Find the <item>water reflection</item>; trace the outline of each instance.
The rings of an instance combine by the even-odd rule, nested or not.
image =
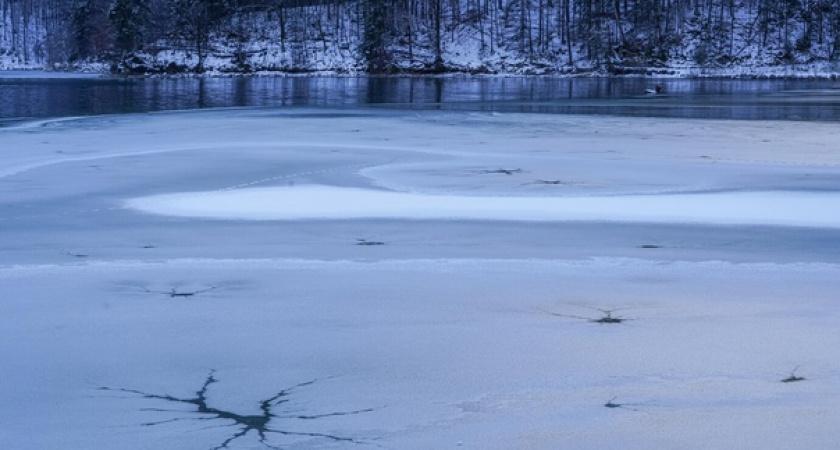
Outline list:
[[[735,119],[840,120],[840,87],[836,82],[825,80],[650,80],[639,78],[609,79],[605,78],[565,79],[512,77],[393,78],[339,77],[241,78],[106,79],[22,79],[0,78],[0,120],[37,117],[47,117],[221,107],[274,106],[353,107],[547,113],[576,114],[607,114],[637,116]],[[647,95],[644,91],[657,83],[663,84],[663,95]]]

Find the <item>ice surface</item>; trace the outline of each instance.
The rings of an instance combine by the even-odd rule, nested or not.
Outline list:
[[[351,110],[244,109],[44,121],[0,130],[0,393],[0,439],[7,448],[151,449],[278,448],[630,448],[833,448],[840,400],[840,373],[837,366],[840,233],[837,227],[840,152],[835,124],[812,123],[695,121],[627,118]],[[154,208],[154,215],[127,206]]]

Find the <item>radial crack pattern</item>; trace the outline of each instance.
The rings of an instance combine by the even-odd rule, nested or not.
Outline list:
[[[222,420],[236,428],[234,433],[218,445],[210,448],[213,450],[228,449],[231,443],[253,431],[258,436],[259,442],[268,448],[277,449],[282,448],[270,443],[269,435],[274,434],[283,436],[319,438],[357,444],[365,443],[355,438],[327,433],[296,431],[284,428],[273,422],[300,420],[310,421],[328,417],[355,415],[372,411],[374,409],[366,409],[330,412],[321,414],[291,414],[274,411],[290,401],[293,390],[314,385],[318,380],[307,381],[282,390],[272,396],[259,402],[260,414],[252,415],[240,414],[210,406],[208,402],[207,395],[210,385],[219,382],[215,377],[215,371],[211,371],[201,387],[193,397],[183,398],[170,395],[155,394],[133,389],[102,387],[97,389],[104,391],[119,392],[136,395],[146,399],[191,405],[195,409],[182,411],[159,408],[144,408],[143,411],[184,413],[189,416],[142,423],[141,426],[152,426],[183,421],[209,421]]]

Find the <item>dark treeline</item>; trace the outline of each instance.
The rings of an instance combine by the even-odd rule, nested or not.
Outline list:
[[[0,54],[24,63],[40,62],[49,65],[73,65],[107,61],[116,72],[172,72],[216,70],[243,72],[258,70],[364,70],[375,73],[405,71],[417,72],[518,70],[521,66],[546,73],[598,68],[618,73],[639,68],[665,67],[677,63],[708,67],[787,64],[840,60],[840,0],[0,0]]]

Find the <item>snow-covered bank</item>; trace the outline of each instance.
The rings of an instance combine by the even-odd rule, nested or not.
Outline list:
[[[601,77],[605,78],[624,77],[643,77],[661,79],[768,79],[836,80],[840,77],[840,71],[836,63],[824,63],[762,66],[716,67],[700,67],[682,64],[664,67],[635,68],[632,73],[617,73],[605,70],[573,69],[556,71],[512,70],[496,70],[491,73],[474,71],[467,68],[450,68],[439,72],[431,73],[424,71],[400,71],[384,75],[378,74],[372,76],[410,77],[414,76],[431,77],[515,77],[528,76],[562,78]],[[245,71],[224,70],[211,66],[201,73],[179,72],[153,72],[131,75],[135,76],[159,78],[204,77],[352,77],[369,76],[366,72],[357,68],[318,68],[310,70],[271,70],[261,69]],[[11,78],[69,78],[114,76],[118,77],[127,75],[113,72],[107,64],[97,63],[80,63],[58,70],[44,70],[43,66],[37,65],[23,69],[19,68],[0,69],[0,77]]]
[[[0,356],[4,382],[0,388],[0,438],[10,448],[158,449],[333,448],[628,448],[832,448],[840,388],[836,296],[840,283],[840,230],[834,228],[840,177],[837,126],[831,123],[691,121],[615,117],[287,108],[177,112],[44,121],[0,129]],[[239,209],[265,220],[224,220],[151,214],[124,207],[127,200],[175,199],[173,214],[201,200],[213,217]],[[526,201],[532,214],[560,214],[556,209],[580,202],[548,223],[507,220]],[[589,204],[609,205],[596,216],[581,216]],[[772,226],[773,220],[798,221],[805,227]],[[663,224],[651,220],[655,211],[671,216]],[[702,209],[703,226],[689,215]],[[349,206],[348,214],[321,217]],[[737,216],[759,218],[747,226]],[[692,199],[710,199],[701,209]],[[424,220],[402,219],[423,212]],[[679,199],[672,207],[655,203]]]

